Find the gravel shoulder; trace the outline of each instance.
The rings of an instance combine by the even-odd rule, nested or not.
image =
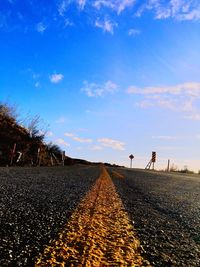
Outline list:
[[[44,245],[48,244],[50,240],[54,238],[63,225],[65,224],[80,201],[95,182],[100,173],[99,167],[78,165],[70,167],[53,167],[31,168],[0,168],[0,193],[1,197],[0,204],[0,266],[34,266],[35,257],[43,250]]]
[[[171,175],[160,173],[140,170],[118,169],[109,168],[111,174],[113,169],[125,177],[121,179],[112,174],[113,181],[133,224],[137,231],[139,239],[144,249],[144,254],[153,266],[200,266],[200,243],[199,245],[200,233],[200,180],[197,176],[193,177],[181,175]]]

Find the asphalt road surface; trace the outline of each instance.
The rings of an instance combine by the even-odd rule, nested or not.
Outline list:
[[[152,265],[157,266],[200,266],[200,176],[196,175],[174,174],[166,174],[159,172],[147,171],[132,169],[113,169],[124,176],[121,179],[116,176],[112,175],[114,183],[133,224],[135,226],[139,239],[144,250],[144,256],[149,260]]]
[[[80,201],[84,197],[86,193],[94,183],[100,174],[99,168],[95,167],[90,167],[77,165],[70,167],[48,167],[26,168],[0,168],[0,259],[0,267],[9,266],[15,267],[20,266],[34,266],[34,262],[39,253],[43,250],[44,246],[48,244],[50,240],[54,238],[69,218]]]
[[[107,206],[112,211],[112,205],[119,207],[122,224],[129,225],[124,212],[128,215],[133,228],[135,239],[140,241],[140,251],[141,257],[153,266],[200,266],[200,176],[191,176],[180,174],[167,174],[155,172],[121,168],[107,168],[112,180],[104,191],[103,183],[100,187],[94,187],[96,192],[93,196],[95,200],[91,210],[96,210],[92,219],[104,229],[104,220],[107,225],[106,229],[113,232],[113,236],[120,236],[119,232],[128,233],[131,229],[127,231],[119,224],[117,212],[113,213],[116,223],[116,233],[114,226],[108,224],[111,218],[108,211],[105,219],[103,210],[107,211]],[[0,266],[34,266],[38,255],[43,252],[44,247],[48,245],[50,240],[55,239],[65,226],[79,206],[91,190],[100,177],[101,171],[99,166],[84,166],[79,165],[71,167],[13,168],[0,168]],[[109,266],[130,267],[126,264],[116,263]],[[82,205],[82,214],[85,215],[84,204]],[[98,217],[98,213],[103,217],[100,221]],[[115,203],[115,199],[123,205]],[[79,222],[79,215],[76,211],[77,218]],[[119,239],[122,245],[124,240]],[[106,231],[102,230],[105,237]],[[98,239],[100,235],[97,229]],[[115,187],[111,186],[113,181]],[[142,265],[130,265],[134,266],[144,266]],[[115,249],[120,245],[116,244]]]

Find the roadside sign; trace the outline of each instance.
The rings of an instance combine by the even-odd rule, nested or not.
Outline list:
[[[135,157],[131,154],[129,157],[131,160]]]
[[[156,152],[153,151],[152,154],[152,161],[153,163],[156,162]]]

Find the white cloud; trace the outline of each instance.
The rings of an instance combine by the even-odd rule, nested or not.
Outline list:
[[[82,10],[83,10],[86,4],[87,0],[62,0],[58,6],[58,9],[57,9],[60,16],[64,17],[70,6],[70,5],[75,3],[81,11]]]
[[[140,30],[136,29],[132,29],[134,28],[130,29],[129,28],[128,35],[131,36],[135,36],[140,34],[142,32]]]
[[[59,145],[64,145],[64,146],[68,147],[71,145],[69,143],[65,142],[65,140],[61,138],[58,138],[55,142]]]
[[[94,2],[93,6],[98,9],[101,9],[99,8],[104,7],[108,8],[115,9],[115,3],[114,5],[113,1],[103,0],[98,0]]]
[[[200,20],[200,6],[198,10],[194,10],[187,14],[182,14],[177,17],[178,19],[182,21],[183,20]]]
[[[47,28],[47,26],[45,25],[41,22],[36,25],[36,29],[39,33],[43,33]]]
[[[192,97],[200,97],[200,83],[196,82],[190,82],[186,83],[180,84],[173,86],[163,86],[147,87],[141,88],[133,86],[130,86],[128,89],[128,93],[133,94],[151,95],[152,94],[167,94],[176,95],[185,94]]]
[[[117,14],[119,14],[127,8],[132,7],[135,3],[137,1],[133,0],[96,0],[93,5],[96,9],[100,10],[102,8],[110,8],[112,10],[117,12]]]
[[[74,26],[74,23],[67,18],[65,20],[65,27],[69,27]]]
[[[194,102],[193,99],[189,99],[188,101],[187,97],[183,98],[184,97],[175,98],[164,96],[163,95],[155,98],[153,97],[148,97],[148,98],[136,103],[137,106],[141,108],[146,108],[155,107],[157,106],[161,108],[169,109],[173,111],[194,112],[195,110],[195,108],[193,102]]]
[[[58,11],[60,15],[60,16],[64,16],[65,13],[70,3],[68,0],[63,0],[63,2],[62,0],[58,6]]]
[[[84,143],[91,143],[94,141],[92,139],[88,138],[83,138],[79,137],[72,133],[67,133],[63,134],[67,137],[68,137],[77,142]]]
[[[101,146],[108,147],[109,147],[115,150],[125,150],[124,146],[125,144],[126,143],[116,140],[115,140],[108,138],[101,138],[97,140],[101,145]]]
[[[162,19],[173,18],[180,21],[187,20],[199,20],[200,18],[200,2],[196,0],[175,0],[165,1],[167,2],[160,0],[148,0],[150,1],[146,1],[146,3],[141,6],[137,12],[136,15],[141,16],[144,11],[146,10],[150,10],[154,12],[155,14],[155,19]]]
[[[51,83],[55,83],[56,84],[62,81],[64,77],[64,75],[62,74],[52,74],[51,76],[50,74],[50,78],[49,76]]]
[[[72,140],[82,143],[89,143],[93,142],[93,140],[89,138],[82,138],[75,136],[71,138],[74,139]]]
[[[116,24],[118,23],[112,22],[108,19],[106,18],[102,21],[101,22],[98,18],[95,23],[95,27],[100,28],[105,32],[110,32],[108,33],[114,34],[114,27],[115,27],[119,26]]]
[[[116,92],[118,88],[118,85],[111,81],[107,81],[107,82],[101,85],[100,84],[92,83],[88,83],[86,80],[84,83],[84,87],[82,88],[81,89],[82,92],[85,92],[88,97],[101,97],[107,94],[110,94]]]
[[[127,8],[133,6],[134,5],[136,1],[134,0],[121,0],[120,2],[119,0],[118,10],[118,14],[119,14]]]
[[[78,0],[78,4],[80,8],[80,9],[84,9],[86,2],[86,0]]]
[[[64,136],[71,137],[75,136],[74,135],[73,133],[65,133]]]
[[[171,86],[163,86],[147,87],[139,88],[141,87],[130,86],[127,91],[130,94],[135,94],[140,95],[144,98],[135,104],[141,108],[159,107],[172,110],[173,111],[188,113],[188,115],[183,117],[186,118],[195,120],[199,120],[199,116],[200,112],[197,107],[196,102],[200,100],[200,83],[196,82],[190,82]]]
[[[162,0],[146,0],[142,1],[130,0],[96,0],[92,1],[82,0],[62,0],[58,6],[58,12],[60,16],[64,17],[70,6],[75,4],[79,10],[84,11],[86,4],[90,8],[91,12],[98,13],[99,16],[105,15],[106,10],[111,11],[117,13],[117,15],[121,15],[121,13],[128,9],[132,9],[136,16],[141,16],[144,12],[148,11],[154,13],[154,19],[167,19],[172,18],[179,21],[190,20],[200,20],[200,0],[170,0],[166,1]],[[108,19],[103,22],[97,20],[95,24],[96,27],[99,27],[106,31],[113,33],[114,26],[112,24]]]

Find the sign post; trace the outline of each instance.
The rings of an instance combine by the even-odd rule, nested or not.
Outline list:
[[[156,161],[156,152],[154,151],[153,150],[151,160],[149,161],[145,169],[151,169],[151,164],[152,166],[153,171],[154,169],[154,164]]]
[[[12,167],[13,163],[13,159],[15,154],[16,148],[16,143],[15,143],[12,150],[11,155],[10,164]]]
[[[130,168],[132,168],[132,161],[134,157],[131,153],[131,155],[129,157],[131,161],[130,162]]]

